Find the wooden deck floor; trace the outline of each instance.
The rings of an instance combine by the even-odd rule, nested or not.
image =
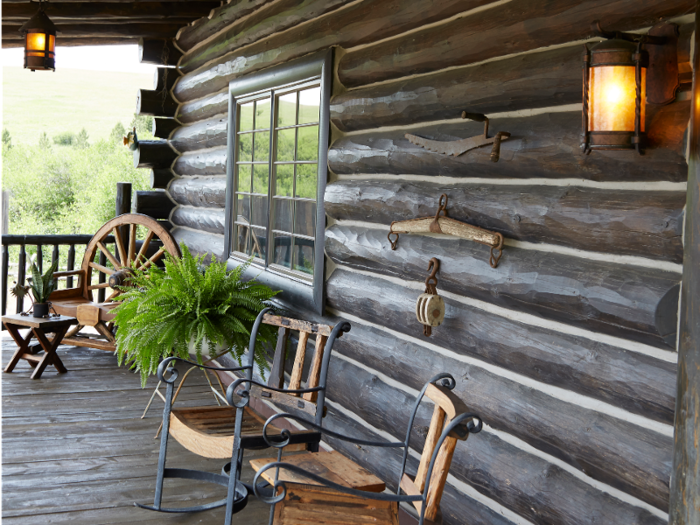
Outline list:
[[[162,416],[162,402],[156,398],[147,418],[139,419],[157,381],[149,381],[149,388],[141,390],[138,376],[117,365],[115,356],[103,351],[62,346],[58,352],[68,370],[68,374],[60,375],[50,366],[39,381],[29,379],[31,369],[25,361],[20,362],[12,374],[2,374],[2,520],[4,525],[25,525],[63,523],[86,525],[133,523],[155,525],[224,524],[223,508],[194,514],[161,514],[134,507],[133,502],[152,503],[159,443],[154,437]],[[225,487],[185,480],[166,480],[164,506],[191,506],[225,497]],[[191,454],[171,438],[169,442],[168,466],[194,468],[219,473],[223,461],[205,459]],[[181,394],[182,407],[214,403],[202,374],[192,373]],[[270,507],[251,496],[247,507],[235,517],[237,523],[252,525],[267,523]],[[2,344],[3,369],[17,346],[4,333]],[[243,479],[252,480],[252,472],[246,461]]]

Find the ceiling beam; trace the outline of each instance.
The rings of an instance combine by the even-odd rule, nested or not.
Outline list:
[[[101,38],[126,37],[137,38],[141,37],[166,39],[173,38],[177,32],[185,24],[179,23],[128,23],[94,24],[87,23],[71,24],[57,24],[59,32],[57,36],[57,45],[65,45],[62,41],[72,38]],[[14,40],[23,40],[23,36],[19,33],[20,25],[2,23],[3,42]]]
[[[138,38],[123,37],[87,37],[85,38],[62,38],[59,42],[59,47],[70,47],[90,45],[125,45],[129,44],[133,45],[138,44],[139,40]],[[24,40],[8,39],[3,34],[2,43],[2,48],[20,48],[24,47]]]
[[[208,15],[211,10],[219,6],[220,2],[211,1],[205,2],[140,2],[136,3],[118,2],[62,2],[45,3],[45,12],[54,22],[76,19],[82,20],[105,19],[146,19],[163,20],[189,18],[190,21]],[[38,9],[36,4],[22,3],[2,3],[2,18],[3,22],[15,20],[22,23],[35,15]]]

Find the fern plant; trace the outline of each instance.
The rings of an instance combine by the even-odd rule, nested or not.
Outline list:
[[[143,387],[149,375],[155,374],[162,359],[174,355],[188,360],[190,344],[193,343],[198,362],[202,363],[202,352],[205,345],[212,356],[217,345],[224,345],[240,363],[248,344],[253,323],[259,313],[276,293],[266,286],[254,281],[242,282],[241,276],[248,263],[228,272],[225,262],[218,262],[213,258],[211,264],[205,268],[201,256],[193,257],[186,246],[181,245],[182,259],[177,259],[166,254],[165,270],[153,266],[147,271],[135,270],[129,286],[120,297],[122,303],[117,307],[114,321],[117,326],[116,339],[119,364],[131,361],[131,368],[140,372]],[[262,324],[258,333],[255,360],[261,374],[268,365],[262,350],[264,344],[275,341],[276,331],[270,325]]]

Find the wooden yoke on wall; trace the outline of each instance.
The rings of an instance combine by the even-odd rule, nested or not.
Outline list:
[[[501,233],[493,232],[446,217],[446,210],[448,199],[447,194],[442,194],[439,200],[439,207],[435,217],[428,217],[392,222],[388,236],[392,250],[396,250],[400,233],[440,233],[450,235],[484,244],[491,248],[489,262],[492,268],[496,268],[501,257],[504,239]],[[392,234],[397,236],[393,241]]]

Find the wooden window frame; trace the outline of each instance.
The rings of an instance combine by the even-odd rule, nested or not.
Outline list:
[[[320,93],[317,178],[315,242],[314,249],[314,275],[306,277],[299,272],[271,264],[270,243],[267,244],[265,264],[255,258],[243,275],[244,280],[254,279],[282,292],[277,297],[285,302],[300,306],[319,314],[324,314],[324,293],[325,265],[324,246],[326,219],[323,199],[328,175],[327,160],[330,135],[330,100],[332,69],[332,49],[311,55],[229,82],[229,106],[226,205],[224,251],[228,267],[232,270],[249,260],[233,250],[233,237],[234,219],[237,213],[235,198],[237,111],[239,104],[254,99],[267,92],[281,91],[315,82],[320,86]],[[274,92],[271,99],[270,145],[272,150],[274,128]],[[272,193],[268,190],[268,212],[272,209],[273,203]],[[268,240],[274,225],[270,221],[270,213],[268,213]],[[271,164],[274,160],[272,152],[268,158]],[[267,184],[273,184],[270,176]]]

